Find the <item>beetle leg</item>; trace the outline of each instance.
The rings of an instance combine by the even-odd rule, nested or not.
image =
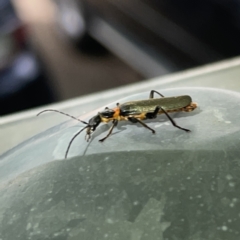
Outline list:
[[[157,106],[154,111],[155,112],[147,112],[145,115],[146,118],[148,119],[152,119],[156,118],[159,112],[160,108],[161,107]]]
[[[139,123],[143,126],[151,131],[152,131],[153,135],[155,132],[155,130],[154,130],[138,119],[133,117],[128,117],[128,120],[133,123]]]
[[[98,141],[102,142],[110,136],[115,126],[117,126],[118,122],[119,121],[115,119],[111,122],[113,123],[106,137],[103,138]]]
[[[164,97],[162,94],[154,90],[151,90],[150,93],[149,98],[151,98],[149,99],[154,98],[154,93],[156,93],[162,97]]]
[[[170,116],[166,111],[167,110],[164,110],[161,106],[160,108],[163,112],[168,118],[171,122],[173,126],[178,128],[187,132],[191,132],[189,131],[191,130],[183,128],[177,125],[176,123]]]

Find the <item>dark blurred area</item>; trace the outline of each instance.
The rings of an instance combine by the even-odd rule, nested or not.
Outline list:
[[[84,38],[78,46],[72,44],[60,30],[56,23],[58,11],[52,0],[16,0],[11,2],[10,0],[0,0],[0,16],[1,20],[0,39],[0,58],[1,62],[0,81],[0,116],[22,110],[83,95],[138,81],[143,78],[141,75],[111,53],[99,43],[89,36]],[[21,33],[21,35],[14,33]]]
[[[20,21],[9,0],[0,0],[0,116],[9,113],[41,105],[119,86],[197,66],[236,56],[240,54],[240,1],[234,0],[209,0],[197,1],[185,0],[181,1],[173,0],[123,0],[119,1],[105,0],[41,0],[43,1],[29,0],[14,1],[17,10],[20,15]]]
[[[67,36],[73,40],[80,39],[88,33],[108,48],[124,59],[146,77],[150,77],[197,66],[227,58],[239,55],[240,51],[240,0],[207,0],[199,1],[185,0],[181,1],[175,0],[123,0],[119,1],[105,0],[71,0],[67,3],[63,0],[54,0],[58,7],[60,19],[59,23]],[[76,17],[72,18],[73,25],[69,22],[70,14]],[[138,57],[138,52],[140,56],[146,56],[146,59]]]
[[[9,0],[0,0],[0,115],[2,115],[52,102],[54,98],[53,90],[50,88],[48,79],[44,71],[43,65],[29,44],[25,25],[19,20],[13,7]]]

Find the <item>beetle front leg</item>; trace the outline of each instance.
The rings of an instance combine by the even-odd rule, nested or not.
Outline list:
[[[112,122],[113,123],[106,137],[103,138],[98,141],[102,142],[110,136],[115,126],[117,126],[118,122],[118,121],[114,119]]]

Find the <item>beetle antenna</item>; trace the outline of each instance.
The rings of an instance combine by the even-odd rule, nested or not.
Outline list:
[[[74,135],[70,141],[67,148],[65,155],[65,159],[66,159],[70,148],[72,143],[77,136],[84,130],[90,126],[87,126],[83,128]]]
[[[69,117],[76,120],[85,124],[89,124],[88,123],[77,118],[73,116],[63,112],[57,110],[51,109],[47,109],[45,110],[44,110],[38,113],[37,116],[38,116],[43,113],[49,111],[51,111],[59,113]]]

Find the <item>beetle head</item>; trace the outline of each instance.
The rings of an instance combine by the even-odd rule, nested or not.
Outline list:
[[[65,158],[67,158],[68,152],[70,148],[72,143],[77,136],[83,131],[86,129],[86,139],[88,142],[91,137],[92,131],[93,133],[102,120],[101,115],[101,113],[99,113],[90,119],[88,123],[66,113],[53,109],[47,109],[38,113],[37,116],[45,112],[51,111],[59,113],[72,118],[86,125],[85,127],[84,127],[75,134],[72,138],[69,143],[65,154]],[[109,111],[105,111],[106,114]]]
[[[107,122],[111,120],[112,120],[113,117],[115,112],[114,110],[107,108],[104,111],[100,112],[96,115],[91,118],[88,123],[86,127],[86,136],[85,138],[88,142],[91,137],[92,132],[93,133],[101,122]]]
[[[91,135],[96,129],[101,122],[101,119],[100,114],[98,114],[96,115],[90,119],[87,126],[86,127],[86,136],[85,138],[88,142],[91,137]]]

